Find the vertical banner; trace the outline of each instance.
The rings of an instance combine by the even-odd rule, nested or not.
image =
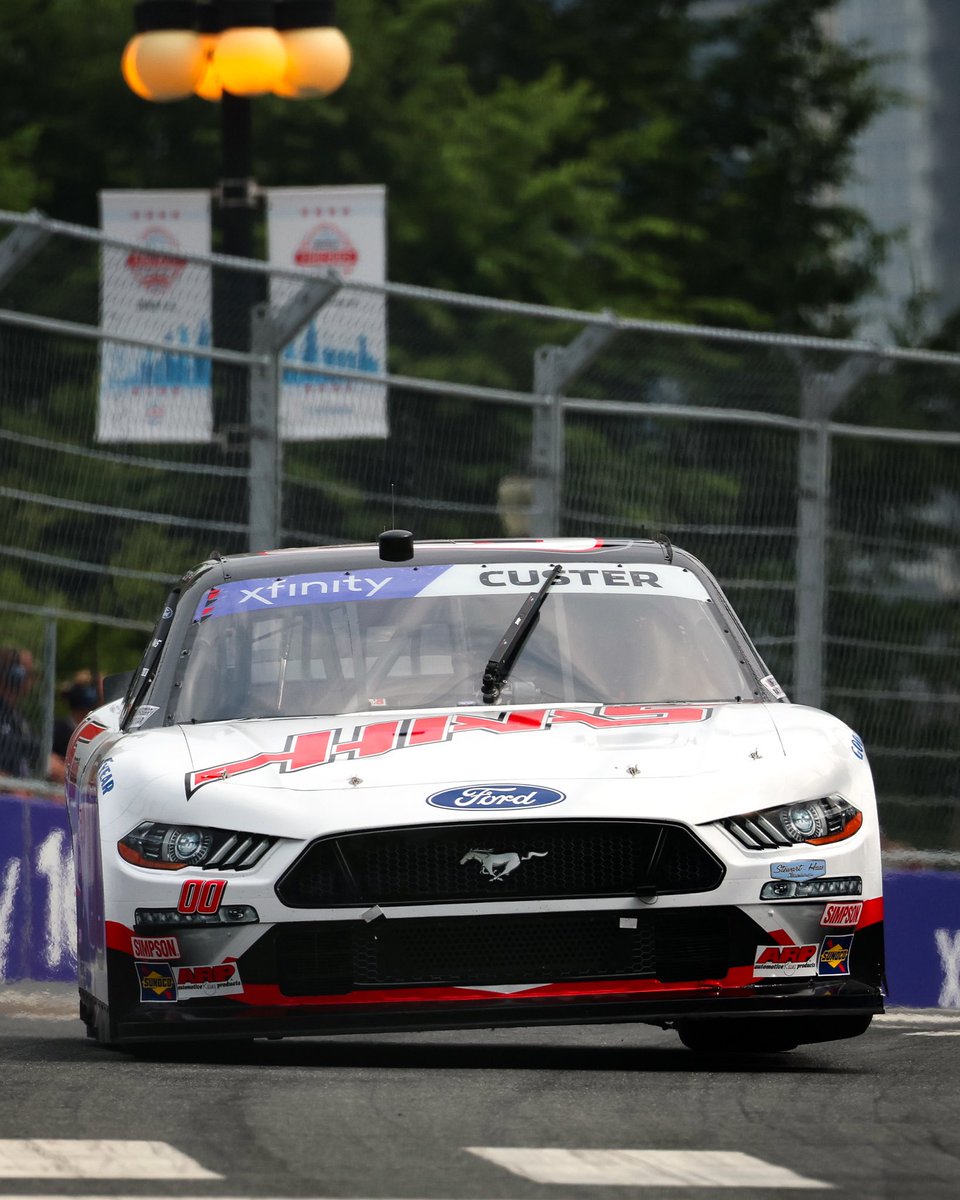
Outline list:
[[[301,370],[298,366],[327,366],[373,374],[385,373],[387,343],[385,295],[346,288],[337,293],[284,350],[279,432],[284,440],[313,440],[362,437],[387,437],[386,386]],[[310,268],[322,273],[333,268],[345,282],[384,283],[386,276],[385,188],[379,185],[362,187],[268,188],[268,256],[272,266]],[[297,293],[296,280],[271,279],[271,304],[279,307]]]
[[[101,320],[104,333],[170,343],[171,347],[211,347],[211,268],[206,264],[187,263],[181,253],[210,254],[210,199],[207,191],[171,192],[101,191],[101,227],[105,235],[137,243],[143,250],[104,247],[101,262]],[[101,351],[97,440],[103,442],[206,442],[212,438],[211,360],[104,340]]]

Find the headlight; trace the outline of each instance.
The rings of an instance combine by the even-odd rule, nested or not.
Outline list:
[[[138,866],[164,870],[178,870],[188,867],[196,869],[241,870],[254,866],[276,839],[255,834],[207,828],[190,825],[170,825],[144,820],[117,843],[118,852],[124,860]]]
[[[825,797],[766,809],[744,815],[725,819],[719,823],[746,848],[752,850],[769,850],[797,844],[822,845],[837,842],[850,837],[860,829],[863,821],[862,813],[841,796],[835,794]]]

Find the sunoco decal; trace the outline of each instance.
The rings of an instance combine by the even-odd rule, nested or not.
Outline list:
[[[167,962],[135,962],[140,984],[140,1002],[177,1002],[177,986],[173,971]]]
[[[473,785],[441,791],[428,797],[426,802],[434,807],[457,810],[514,811],[554,805],[566,799],[565,793],[553,788],[524,784],[506,785]]]
[[[226,780],[274,765],[279,766],[280,773],[294,772],[328,764],[338,759],[364,759],[411,747],[444,743],[461,733],[482,731],[499,735],[545,731],[562,724],[579,724],[595,729],[642,727],[706,721],[712,713],[712,708],[693,706],[668,708],[634,705],[598,705],[579,709],[557,708],[515,711],[505,710],[493,715],[450,713],[314,731],[289,736],[282,751],[264,751],[248,757],[186,773],[185,785],[188,798],[204,785]],[[801,866],[805,864],[774,864],[771,868],[772,878],[798,878],[794,875],[779,876],[773,873],[776,866]],[[820,875],[825,872],[825,862],[820,860]]]
[[[850,952],[854,935],[848,934],[824,938],[820,948],[818,971],[819,976],[850,975]]]

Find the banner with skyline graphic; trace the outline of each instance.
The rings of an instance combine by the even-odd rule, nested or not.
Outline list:
[[[101,321],[105,335],[145,338],[171,344],[170,353],[105,340],[101,345],[97,440],[101,442],[209,442],[213,436],[211,361],[185,352],[190,348],[211,346],[211,272],[209,266],[185,261],[183,253],[210,253],[210,200],[208,191],[169,191],[141,192],[124,190],[100,192],[101,227],[107,235],[141,244],[143,251],[104,247],[101,270]]]
[[[321,373],[317,366],[374,375],[386,373],[386,299],[382,293],[350,291],[337,293],[284,350],[280,408],[280,437],[286,441],[388,436],[385,385]],[[268,257],[272,266],[308,268],[320,272],[334,270],[346,282],[384,284],[386,277],[385,186],[267,188]],[[291,298],[298,286],[292,279],[272,279],[270,301],[276,308]]]

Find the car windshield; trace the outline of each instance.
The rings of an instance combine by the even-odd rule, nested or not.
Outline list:
[[[480,704],[483,670],[527,596],[539,589],[552,570],[550,563],[378,567],[354,572],[319,572],[268,579],[233,580],[204,593],[195,611],[178,682],[174,720],[179,723],[267,717],[325,715],[366,710],[451,707]],[[585,563],[566,564],[551,588],[495,702],[499,704],[652,702],[731,699],[752,693],[752,687],[700,581],[688,570],[672,565]]]

